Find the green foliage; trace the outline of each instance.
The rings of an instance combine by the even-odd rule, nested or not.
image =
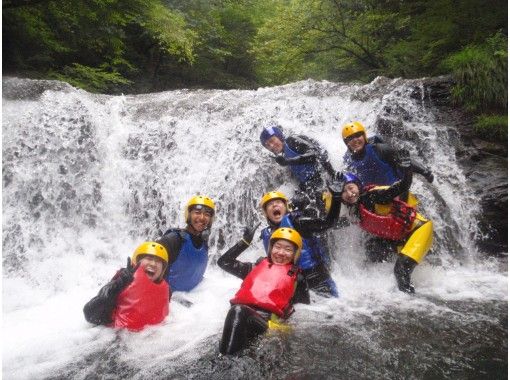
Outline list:
[[[488,140],[497,141],[506,141],[508,138],[508,119],[507,115],[481,115],[476,118],[475,129],[476,133],[481,137]]]
[[[41,77],[49,76],[65,79],[78,86],[94,91],[134,92],[163,90],[178,87],[205,87],[240,88],[282,84],[308,78],[338,81],[369,81],[380,75],[388,76],[417,77],[454,73],[459,83],[453,92],[456,100],[475,112],[506,112],[506,59],[507,2],[502,0],[261,0],[58,0],[6,0],[3,4],[3,73],[36,73]]]
[[[102,93],[115,92],[119,85],[126,85],[132,82],[124,78],[118,72],[108,72],[101,68],[96,68],[80,65],[75,63],[70,67],[66,66],[59,72],[51,72],[47,75],[50,78],[64,81],[76,87],[81,88],[90,92],[100,92]]]
[[[62,0],[60,1],[37,1],[21,6],[14,5],[3,12],[3,42],[4,72],[13,72],[36,71],[42,73],[51,73],[51,77],[71,78],[83,87],[98,91],[130,83],[129,79],[146,71],[154,57],[153,51],[157,50],[158,54],[170,56],[179,61],[193,61],[193,35],[187,27],[181,15],[164,6],[160,0],[86,0],[82,1]],[[135,39],[130,39],[133,28],[143,32]],[[109,83],[102,86],[95,81],[101,77]]]
[[[507,50],[507,37],[499,32],[480,45],[471,45],[445,59],[445,64],[452,72],[456,81],[452,94],[456,102],[463,105],[467,110],[475,112],[484,112],[498,110],[507,110],[508,55]]]

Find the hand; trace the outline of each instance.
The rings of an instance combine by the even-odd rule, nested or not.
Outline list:
[[[411,160],[410,155],[408,150],[404,149],[402,149],[398,154],[399,166],[403,168],[409,168],[411,165]]]
[[[261,222],[258,222],[255,227],[251,228],[247,226],[244,229],[243,237],[242,240],[249,245],[250,245],[253,239],[255,233],[259,226],[260,226]]]
[[[336,172],[335,176],[334,177],[334,181],[336,182],[338,182],[342,181],[344,177],[342,172]]]
[[[430,170],[427,170],[423,175],[429,183],[432,183],[434,180],[434,176]]]
[[[129,258],[128,256],[126,267],[121,269],[117,278],[116,281],[119,287],[120,288],[124,288],[132,282],[134,278],[134,274],[140,265],[140,263],[139,263],[135,266],[132,265],[130,256]]]
[[[288,164],[288,163],[285,157],[281,155],[277,155],[279,156],[274,156],[274,160],[281,166],[287,166]]]

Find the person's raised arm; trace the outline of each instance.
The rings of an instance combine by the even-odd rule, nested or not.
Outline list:
[[[245,227],[243,238],[232,247],[225,252],[217,261],[218,266],[229,273],[234,275],[240,278],[244,279],[251,270],[253,265],[251,263],[247,263],[237,260],[237,257],[248,248],[251,243],[256,230],[260,224],[260,221],[254,228]]]

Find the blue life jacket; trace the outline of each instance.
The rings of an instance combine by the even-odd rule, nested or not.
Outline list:
[[[207,266],[208,260],[208,247],[205,241],[200,248],[195,248],[192,242],[191,237],[186,231],[185,233],[180,234],[184,241],[177,258],[170,268],[166,279],[169,284],[172,291],[187,291],[191,290],[201,282]]]
[[[354,172],[358,177],[364,186],[372,184],[379,185],[390,185],[402,178],[401,174],[397,172],[386,162],[380,159],[377,155],[374,146],[369,143],[365,145],[365,153],[363,159],[359,160],[353,159],[351,152],[347,152],[344,156],[344,161],[348,171]]]
[[[292,173],[297,179],[301,183],[305,183],[310,179],[317,173],[318,169],[316,163],[308,163],[310,164],[288,165]],[[292,158],[300,156],[300,154],[291,149],[285,142],[283,152],[285,158]]]
[[[310,238],[303,238],[303,245],[300,257],[298,261],[297,266],[302,269],[310,269],[322,263],[327,264],[328,259],[324,249],[319,239],[314,236]],[[270,225],[262,230],[261,235],[266,253],[269,257],[269,240],[272,233]],[[286,214],[282,219],[278,227],[287,227],[295,229],[290,220],[290,214]]]

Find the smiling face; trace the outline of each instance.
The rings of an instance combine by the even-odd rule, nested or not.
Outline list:
[[[188,224],[191,233],[195,234],[199,234],[206,230],[206,229],[210,227],[214,212],[210,208],[205,206],[198,207],[194,206],[189,212],[189,220]]]
[[[283,217],[287,212],[287,207],[285,202],[281,199],[274,199],[266,203],[265,208],[265,212],[266,216],[270,221],[276,225],[280,223]]]
[[[148,277],[154,282],[155,282],[161,279],[165,266],[165,262],[157,256],[149,255],[143,255],[139,260],[140,265],[144,270]]]
[[[360,194],[359,186],[354,183],[349,183],[344,186],[344,188],[342,192],[342,201],[347,204],[354,204],[358,201]]]
[[[272,262],[277,265],[285,265],[293,262],[295,252],[296,248],[294,244],[284,239],[279,240],[275,241],[271,248],[271,254],[270,254]]]
[[[264,144],[265,148],[269,150],[273,153],[276,154],[280,154],[283,150],[283,143],[277,136],[273,136],[267,140]]]
[[[366,144],[365,135],[363,132],[357,132],[348,137],[344,140],[349,150],[353,153],[357,153],[363,150]]]

